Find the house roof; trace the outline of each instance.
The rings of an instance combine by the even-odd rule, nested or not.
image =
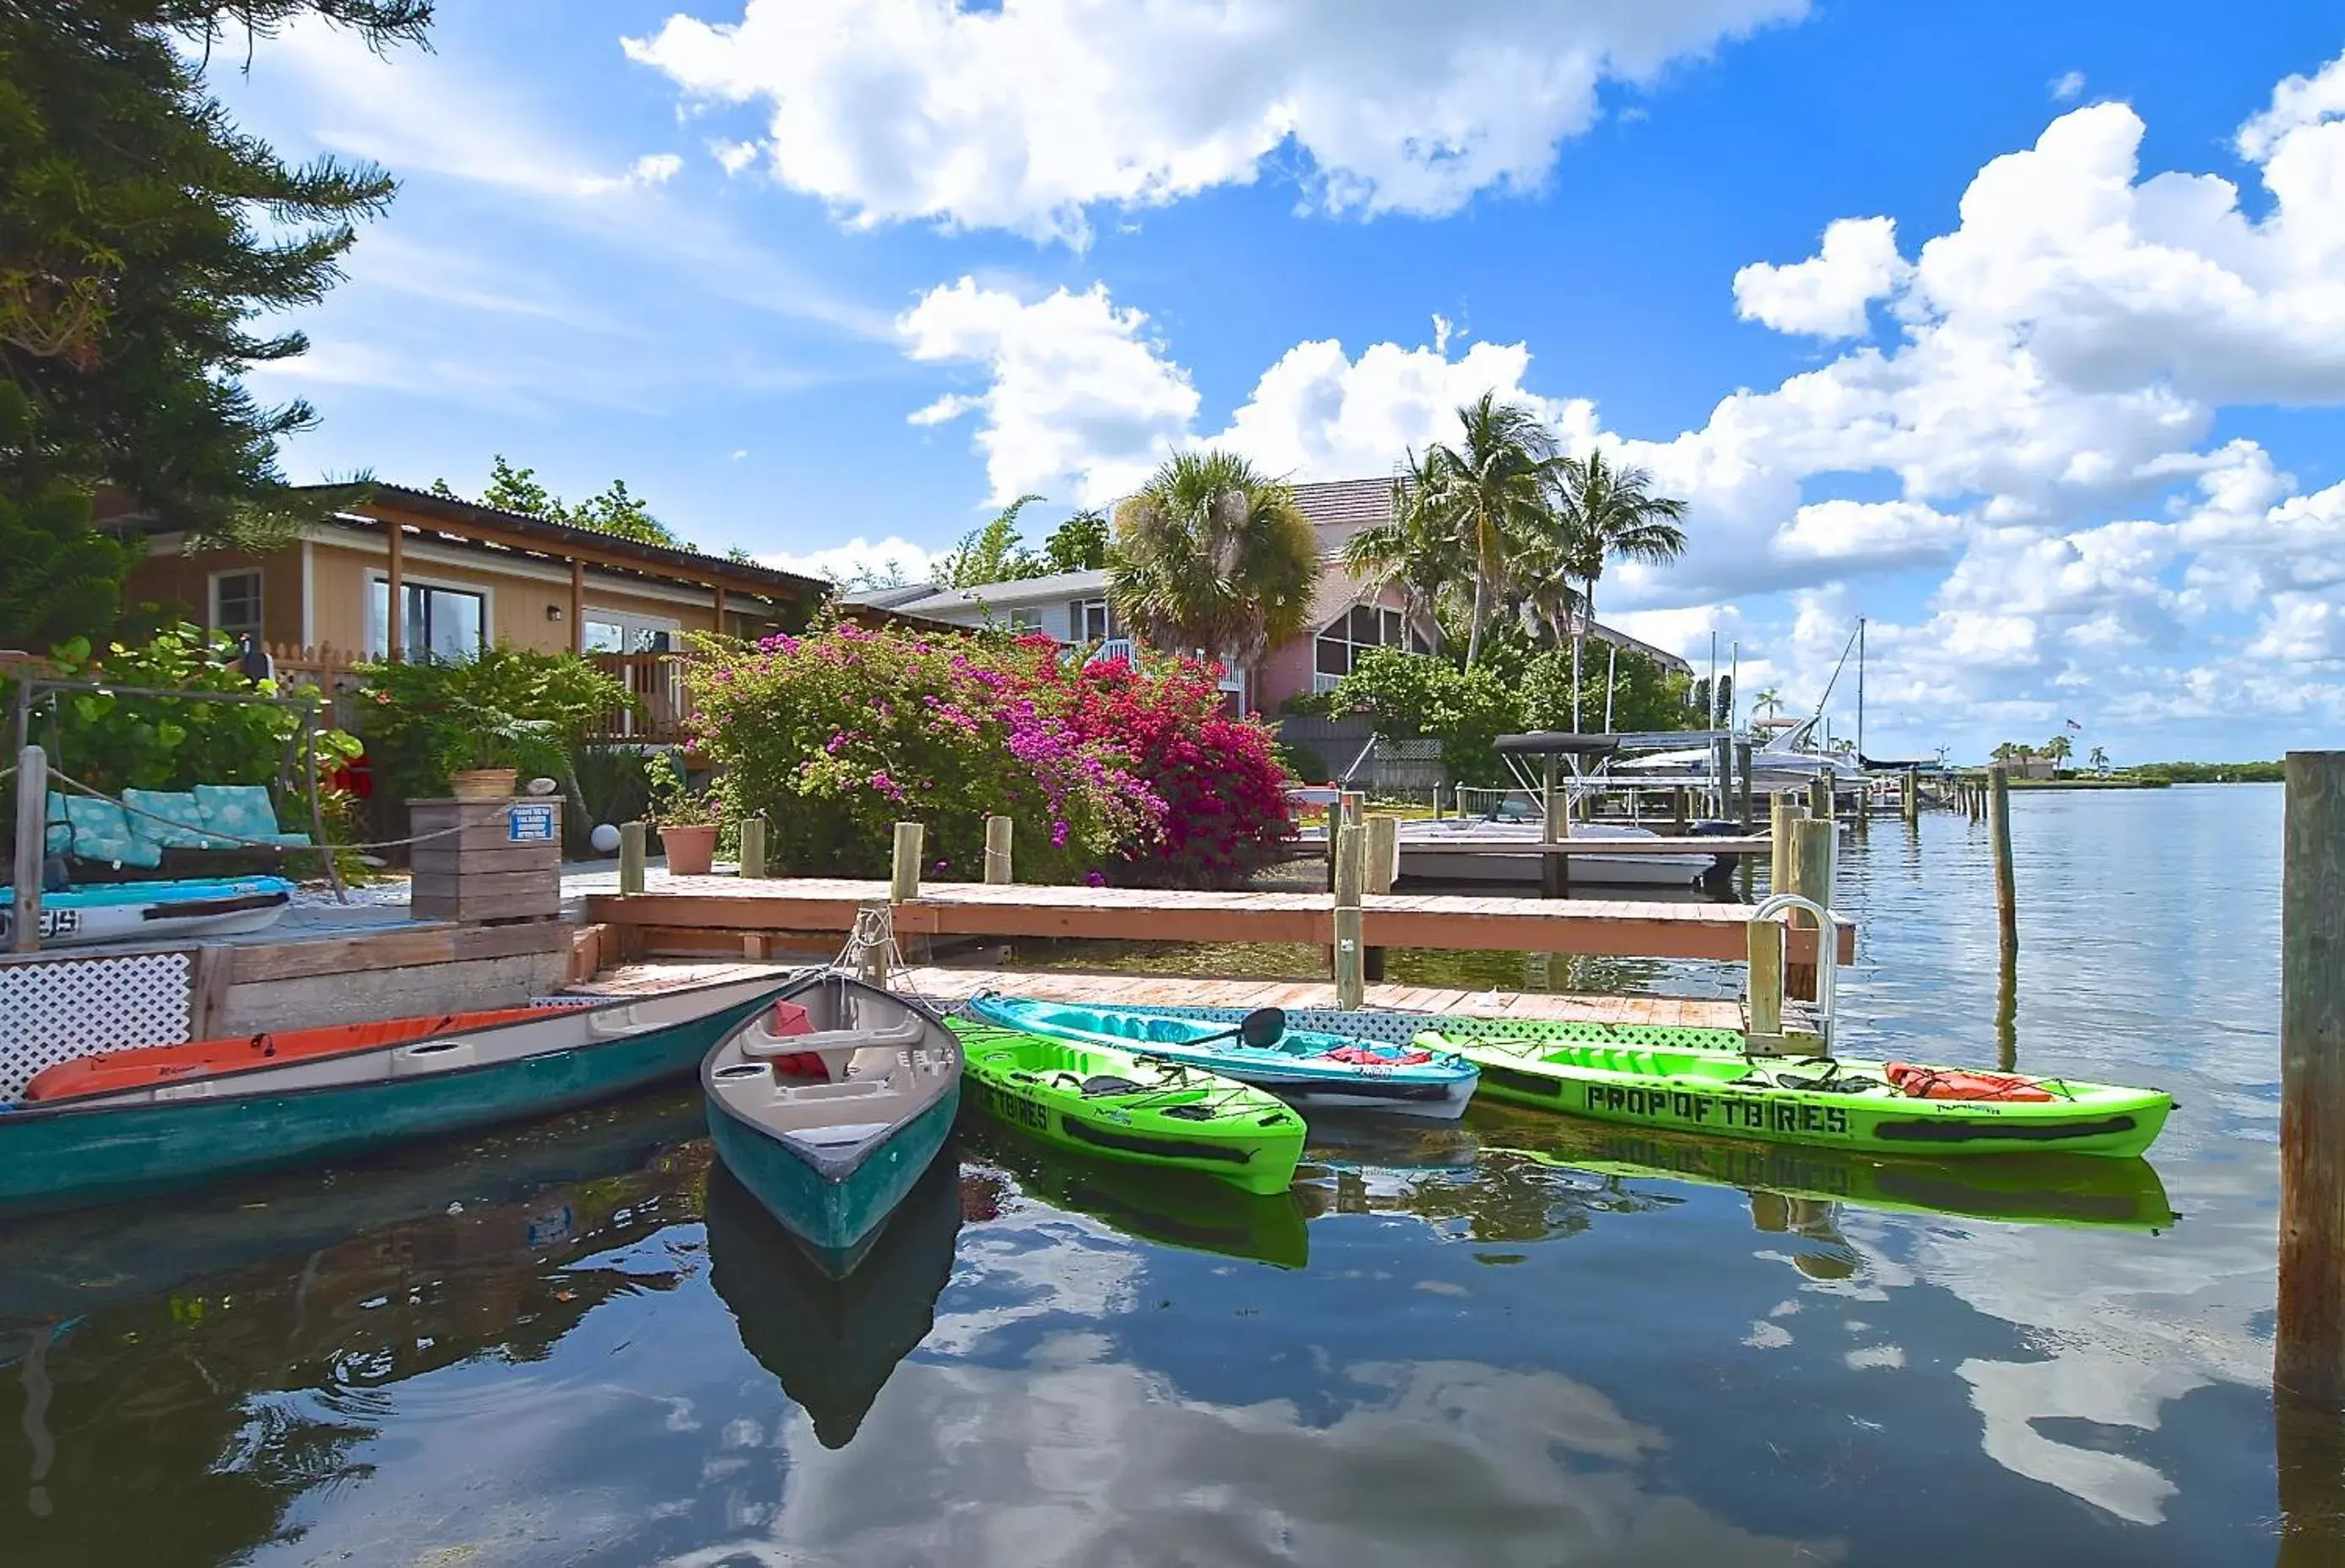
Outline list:
[[[364,504],[425,520],[448,523],[460,535],[470,529],[502,536],[498,540],[558,555],[588,550],[610,564],[655,575],[667,575],[775,596],[819,598],[832,593],[833,585],[825,580],[690,550],[639,542],[595,530],[494,508],[393,484],[375,483]],[[341,487],[312,486],[304,489],[321,490]]]
[[[1354,534],[1391,521],[1393,477],[1373,477],[1294,484],[1295,504],[1320,535],[1322,552],[1337,551]]]

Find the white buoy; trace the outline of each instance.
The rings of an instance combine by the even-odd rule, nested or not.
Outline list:
[[[621,835],[617,827],[605,823],[594,828],[590,836],[590,843],[596,852],[605,854],[615,853],[620,846]]]

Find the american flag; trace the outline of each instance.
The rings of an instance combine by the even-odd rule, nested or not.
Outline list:
[[[2082,732],[2084,726],[2075,718],[2071,718],[2065,720],[2067,729]]]

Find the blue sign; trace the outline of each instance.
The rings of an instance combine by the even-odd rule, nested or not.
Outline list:
[[[556,808],[551,804],[520,804],[509,807],[507,840],[511,843],[551,843],[556,839]]]

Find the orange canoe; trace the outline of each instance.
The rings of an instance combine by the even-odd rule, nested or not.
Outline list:
[[[93,1054],[49,1066],[31,1079],[23,1095],[23,1103],[50,1102],[89,1095],[149,1088],[179,1080],[263,1065],[325,1058],[450,1033],[545,1017],[548,1008],[524,1007],[427,1015],[146,1047]]]

